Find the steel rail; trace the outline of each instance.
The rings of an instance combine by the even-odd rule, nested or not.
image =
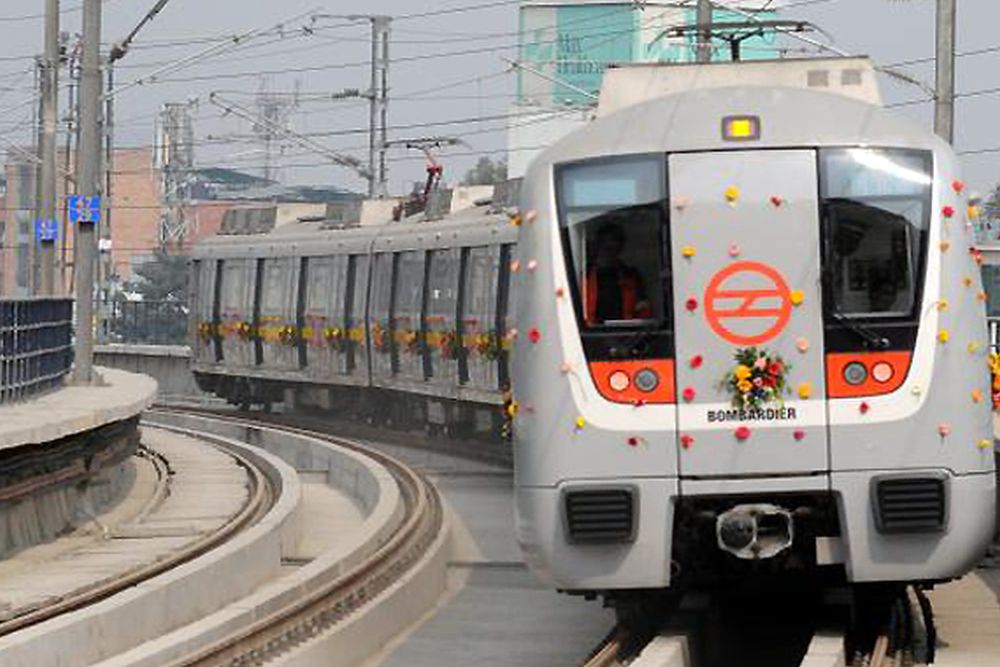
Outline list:
[[[115,578],[73,593],[44,606],[30,610],[0,623],[0,637],[70,612],[87,607],[199,557],[224,543],[266,514],[273,501],[271,486],[265,475],[245,458],[229,450],[223,450],[227,455],[231,456],[247,471],[251,489],[247,502],[238,513],[218,529],[162,560],[142,566]],[[166,482],[168,476],[167,463],[161,455],[147,456],[153,465],[160,479]]]
[[[264,428],[310,438],[351,450],[383,465],[397,482],[404,505],[403,519],[399,528],[364,561],[281,608],[209,646],[173,663],[171,667],[260,664],[328,630],[386,590],[421,560],[438,537],[443,525],[443,505],[435,487],[420,473],[393,457],[356,441],[313,430],[260,420],[236,417],[198,408],[164,408],[152,409],[151,416],[160,413],[188,415],[251,428]]]

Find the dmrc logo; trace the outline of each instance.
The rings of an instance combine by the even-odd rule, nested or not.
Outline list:
[[[706,289],[704,298],[706,319],[714,332],[728,342],[737,345],[758,345],[772,340],[782,332],[790,319],[792,304],[789,287],[780,273],[769,265],[752,261],[741,261],[729,265],[714,275]]]

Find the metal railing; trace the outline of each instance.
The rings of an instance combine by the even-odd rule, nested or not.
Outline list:
[[[33,395],[59,384],[71,368],[73,356],[71,342],[73,301],[65,298],[36,298],[32,299],[0,299],[0,404],[7,404]]]
[[[98,324],[97,339],[99,343],[143,344],[158,345],[187,345],[189,308],[186,303],[175,301],[106,301],[95,303],[94,311]]]

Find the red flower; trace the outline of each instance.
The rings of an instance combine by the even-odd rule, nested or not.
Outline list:
[[[762,378],[762,382],[763,386],[773,388],[777,386],[777,379],[771,376],[767,376]]]
[[[866,414],[870,409],[870,405],[866,402],[863,401],[859,406],[859,410],[861,414]]]
[[[740,441],[744,441],[748,439],[751,435],[751,431],[749,427],[743,426],[739,426],[734,432],[735,437]]]
[[[692,369],[697,369],[703,365],[703,357],[700,355],[695,355],[690,359],[689,364]]]
[[[945,218],[949,218],[953,217],[955,213],[955,209],[951,206],[944,206],[942,209],[942,213]]]
[[[686,387],[683,391],[682,395],[684,400],[687,402],[693,401],[696,395],[694,388],[690,387]]]
[[[952,188],[958,193],[962,192],[965,188],[964,182],[960,180],[954,180],[952,184]]]
[[[531,343],[536,345],[541,339],[541,333],[537,327],[533,327],[529,332],[528,336]]]
[[[695,441],[694,437],[687,434],[685,434],[680,437],[680,441],[682,446],[685,450],[691,448]]]
[[[796,430],[793,435],[796,441],[800,441],[804,439],[806,435],[805,431],[801,430]]]
[[[639,444],[639,440],[638,438],[633,436],[628,438],[627,443],[630,447],[637,447]]]
[[[767,369],[769,374],[776,377],[781,375],[785,370],[783,365],[779,362],[771,362]]]
[[[695,311],[698,306],[698,302],[696,298],[692,297],[686,300],[685,306],[688,311]]]

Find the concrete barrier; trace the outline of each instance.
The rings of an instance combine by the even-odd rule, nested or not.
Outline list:
[[[208,396],[198,388],[191,370],[191,349],[185,346],[120,344],[95,345],[95,362],[103,366],[147,375],[155,379],[159,384],[159,394],[162,399],[199,398]]]

